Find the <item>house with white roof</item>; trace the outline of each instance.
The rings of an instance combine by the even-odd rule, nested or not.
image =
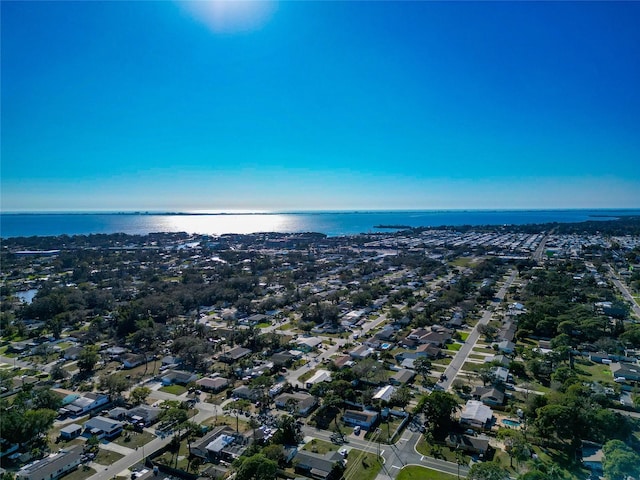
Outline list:
[[[460,423],[472,426],[478,428],[487,428],[493,417],[493,412],[491,408],[477,400],[468,400],[461,414]]]

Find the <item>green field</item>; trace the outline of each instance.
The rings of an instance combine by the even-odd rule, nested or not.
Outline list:
[[[405,467],[401,470],[396,478],[399,480],[457,480],[456,476],[419,466],[410,465]]]

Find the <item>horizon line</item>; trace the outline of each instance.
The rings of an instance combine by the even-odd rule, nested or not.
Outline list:
[[[22,210],[0,211],[0,215],[139,215],[197,216],[236,215],[273,215],[328,214],[359,214],[417,212],[431,213],[454,212],[523,212],[584,211],[629,211],[640,210],[640,206],[636,207],[569,207],[547,208],[456,208],[374,209],[313,209],[291,210],[178,210],[146,210],[142,209],[120,210]]]

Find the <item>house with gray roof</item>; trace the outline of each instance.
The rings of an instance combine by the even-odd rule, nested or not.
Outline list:
[[[501,406],[504,402],[505,396],[503,392],[493,387],[483,387],[477,386],[472,393],[472,395],[475,400],[479,400],[486,405],[495,406]]]
[[[446,440],[447,445],[453,448],[461,450],[466,452],[480,454],[486,454],[490,447],[489,440],[467,435],[463,435],[451,433]]]
[[[303,416],[307,416],[317,404],[317,400],[314,396],[304,392],[296,392],[294,393],[285,393],[281,394],[274,399],[276,407],[280,409],[288,410],[291,408],[297,414]]]
[[[346,410],[342,418],[342,420],[345,424],[353,426],[359,426],[368,430],[375,424],[378,419],[378,412],[371,411]]]
[[[171,384],[185,385],[196,380],[197,376],[190,372],[179,370],[169,370],[161,377],[161,381],[164,386],[173,385]]]
[[[293,460],[295,471],[315,479],[324,480],[329,480],[339,475],[336,467],[343,459],[341,455],[335,451],[322,455],[308,451],[299,450]]]
[[[389,380],[392,385],[404,385],[410,383],[415,377],[415,371],[408,369],[403,368],[394,374]]]
[[[200,379],[195,382],[202,390],[213,392],[218,392],[228,387],[230,383],[228,379],[219,376],[214,378],[206,377]]]
[[[81,462],[81,458],[83,451],[82,445],[73,445],[45,458],[32,463],[25,466],[16,473],[16,480],[55,480],[63,476],[77,467]]]
[[[108,439],[112,439],[118,436],[122,432],[124,425],[122,422],[109,418],[101,416],[97,416],[85,422],[84,426],[85,432],[92,436],[95,436],[100,439],[104,438]]]
[[[238,346],[224,353],[220,356],[220,360],[226,363],[232,363],[252,353],[250,349]]]

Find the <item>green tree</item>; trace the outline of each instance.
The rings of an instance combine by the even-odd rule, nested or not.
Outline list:
[[[475,463],[471,468],[467,476],[467,480],[508,480],[510,477],[507,471],[494,462],[483,462],[481,463]]]
[[[147,387],[135,387],[131,392],[129,397],[131,402],[135,405],[138,405],[144,402],[150,394],[151,390]]]
[[[123,391],[125,391],[129,386],[129,381],[124,377],[120,375],[102,375],[99,381],[99,385],[101,389],[106,390],[111,397],[119,397]]]
[[[266,457],[280,464],[284,461],[285,458],[284,449],[282,445],[274,443],[265,447],[262,452]]]
[[[603,464],[603,469],[605,477],[609,480],[624,480],[628,477],[637,478],[640,476],[640,456],[622,441],[618,440],[611,440],[603,446],[604,457]]]
[[[82,373],[87,373],[93,371],[99,359],[97,347],[92,345],[86,347],[82,349],[78,356],[77,363],[78,367]]]
[[[275,443],[283,445],[298,445],[301,438],[295,418],[290,415],[283,415],[278,421],[278,429],[274,435],[272,441]]]
[[[257,453],[249,457],[240,457],[234,461],[233,468],[236,473],[235,480],[271,480],[276,477],[276,475],[278,464],[261,453]]]
[[[426,416],[425,426],[432,432],[435,437],[442,438],[446,435],[453,423],[453,414],[459,407],[455,397],[449,393],[441,391],[434,391],[421,400],[420,410]]]

